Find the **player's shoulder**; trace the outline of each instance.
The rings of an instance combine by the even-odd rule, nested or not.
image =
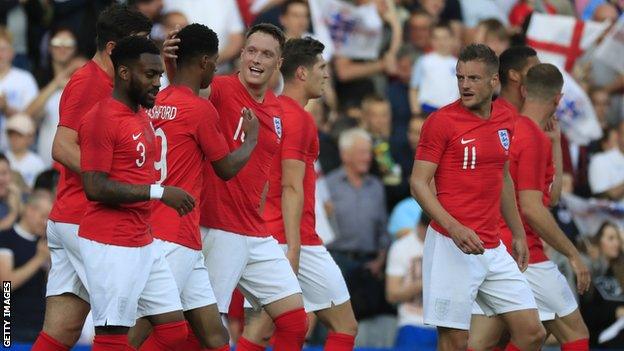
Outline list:
[[[237,75],[220,75],[214,77],[211,83],[211,90],[213,89],[228,88],[235,88],[240,82],[238,79]]]
[[[514,105],[502,97],[498,97],[497,99],[493,101],[492,106],[492,110],[494,111],[494,115],[501,118],[511,121],[512,123],[516,121],[519,116],[519,112]]]
[[[442,107],[429,115],[426,120],[430,123],[440,123],[447,122],[448,120],[456,118],[466,113],[464,109],[461,106],[461,102],[459,99],[451,103]]]

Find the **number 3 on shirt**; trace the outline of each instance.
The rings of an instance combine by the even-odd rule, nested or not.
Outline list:
[[[155,130],[155,136],[161,138],[161,146],[160,161],[154,162],[154,166],[156,170],[160,172],[160,177],[156,184],[161,184],[165,180],[167,176],[167,161],[166,157],[167,153],[167,139],[163,129],[159,128]]]

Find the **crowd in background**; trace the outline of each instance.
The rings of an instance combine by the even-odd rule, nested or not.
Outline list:
[[[586,20],[615,22],[624,10],[624,1],[578,0],[343,0],[365,13],[366,33],[333,30],[331,39],[340,43],[366,40],[365,46],[328,45],[323,57],[331,63],[331,83],[322,99],[309,105],[318,125],[320,142],[317,195],[317,229],[346,278],[356,315],[360,323],[357,346],[384,347],[409,344],[400,340],[407,329],[418,330],[422,349],[435,348],[436,330],[422,324],[421,267],[424,233],[429,220],[409,193],[409,178],[422,126],[428,114],[458,98],[455,74],[456,55],[461,47],[472,42],[488,44],[498,55],[511,45],[521,45],[532,12],[566,15]],[[89,59],[95,51],[95,24],[98,13],[114,0],[4,0],[0,4],[0,212],[0,279],[13,281],[14,341],[33,342],[43,323],[46,272],[49,266],[49,253],[44,241],[46,220],[53,200],[58,173],[51,154],[62,91],[72,73]],[[584,146],[562,136],[564,167],[562,202],[552,210],[565,233],[582,250],[592,271],[593,288],[578,300],[591,334],[592,348],[624,347],[624,76],[595,60],[589,52],[578,60],[572,75],[589,96],[602,131],[602,137]],[[280,26],[289,38],[310,35],[323,37],[310,18],[310,5],[325,5],[329,0],[232,0],[127,0],[128,5],[133,6],[154,22],[151,38],[161,43],[173,28],[196,22],[209,26],[219,35],[219,74],[234,73],[247,26],[266,21]],[[565,258],[553,251],[550,255],[574,287],[574,276]],[[324,330],[319,326],[310,329],[309,345],[322,344]],[[278,92],[282,85],[278,76],[272,86]]]

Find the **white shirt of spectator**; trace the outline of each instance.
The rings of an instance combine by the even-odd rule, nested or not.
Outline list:
[[[614,149],[594,155],[590,161],[589,172],[589,182],[591,190],[595,194],[599,194],[624,183],[624,155],[617,146]],[[620,203],[624,203],[624,199],[620,199]]]
[[[501,22],[503,25],[508,26],[509,22],[506,13],[507,8],[506,8],[505,4],[490,0],[460,0],[463,20],[464,25],[470,28],[476,27],[480,21],[493,18]]]
[[[217,34],[220,49],[225,48],[228,44],[230,34],[244,33],[244,25],[237,5],[236,0],[165,0],[164,3],[163,13],[174,11],[182,12],[186,17],[189,23],[199,23],[205,25],[211,29]]]
[[[31,73],[21,69],[13,67],[9,71],[5,77],[0,80],[0,91],[5,97],[9,106],[19,110],[24,110],[37,95],[38,93],[38,88],[36,82]],[[0,140],[0,150],[8,150],[8,143],[6,131],[6,116],[0,113],[0,132],[2,137]]]
[[[17,160],[14,154],[10,150],[6,152],[6,156],[9,161],[11,168],[16,172],[20,173],[26,184],[31,188],[33,187],[37,176],[46,168],[42,159],[34,152],[30,151],[21,159]]]
[[[418,96],[420,104],[426,104],[438,108],[442,107],[458,99],[459,97],[456,74],[456,70],[457,58],[453,56],[443,56],[435,52],[431,52],[422,56],[414,65],[413,71],[410,83],[411,88],[418,89]]]
[[[51,167],[53,161],[51,153],[54,138],[59,120],[59,107],[62,90],[57,90],[49,98],[44,107],[44,117],[40,126],[37,144],[37,152],[46,167]]]
[[[421,271],[424,246],[418,237],[413,231],[394,242],[390,247],[387,260],[386,275],[396,277],[402,277],[404,282],[413,281],[417,279],[422,279],[422,274],[416,277],[416,270]],[[398,307],[398,327],[409,326],[427,327],[423,321],[423,301],[421,292],[420,296],[409,302],[400,303]]]

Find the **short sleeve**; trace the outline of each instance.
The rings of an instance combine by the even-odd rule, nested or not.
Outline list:
[[[399,240],[391,245],[388,254],[386,269],[386,275],[390,276],[401,277],[407,275],[409,268],[409,258],[404,255],[401,249],[400,244],[403,242]]]
[[[311,142],[311,137],[312,129],[310,125],[304,122],[305,120],[293,113],[284,112],[282,120],[284,131],[284,135],[282,140],[281,155],[282,160],[291,159],[302,161],[305,161],[306,151]]]
[[[450,135],[450,129],[448,124],[446,124],[442,115],[435,113],[426,119],[422,129],[421,136],[416,152],[416,159],[419,160],[427,161],[439,164],[446,148]]]
[[[111,171],[115,141],[115,131],[117,130],[115,124],[111,122],[110,118],[99,113],[99,104],[85,116],[84,120],[79,129],[79,136],[81,155],[81,169],[83,172],[88,171],[97,171],[107,173]]]
[[[413,66],[412,73],[410,81],[410,88],[416,89],[420,88],[421,84],[422,84],[423,68],[422,69],[423,63],[423,58],[425,57],[422,57],[416,61]]]
[[[59,126],[67,127],[77,132],[80,127],[82,118],[88,110],[84,110],[87,104],[84,103],[83,95],[87,93],[89,90],[78,81],[73,84],[66,86],[62,94],[59,109]]]
[[[208,161],[215,161],[223,158],[229,153],[229,149],[227,143],[218,123],[218,112],[211,103],[205,102],[202,107],[199,107],[192,113],[194,126],[191,127],[195,130],[194,136],[203,153]]]
[[[516,163],[517,165],[517,172],[515,181],[518,191],[525,190],[535,190],[542,191],[545,182],[548,157],[548,153],[551,153],[551,150],[546,150],[546,143],[540,138],[531,138],[524,137],[516,139],[516,144],[512,147],[518,150]]]
[[[32,101],[37,97],[38,93],[38,87],[36,82],[33,76],[27,71],[25,75],[24,87],[21,98],[21,105],[16,107],[21,110],[25,110]]]

